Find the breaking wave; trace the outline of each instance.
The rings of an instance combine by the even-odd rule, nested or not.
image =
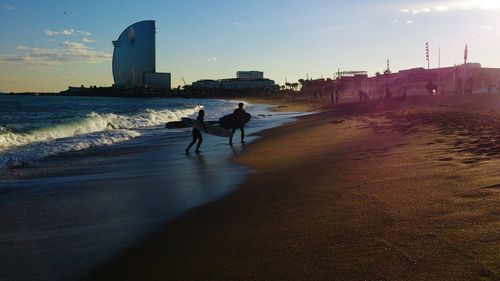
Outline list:
[[[127,130],[139,129],[163,124],[169,121],[178,120],[184,116],[190,115],[198,111],[201,107],[197,106],[189,109],[172,111],[170,110],[152,110],[148,109],[144,112],[136,115],[131,116],[119,115],[111,113],[100,114],[93,112],[82,118],[75,119],[67,122],[41,128],[34,129],[24,132],[12,132],[5,127],[1,127],[0,132],[0,151],[3,151],[37,142],[43,142],[98,132],[126,129]]]
[[[141,129],[153,128],[171,121],[178,120],[182,117],[191,115],[204,107],[200,106],[194,106],[190,108],[175,110],[157,110],[147,109],[140,113],[130,116],[111,113],[97,113],[93,112],[84,117],[78,118],[61,123],[24,131],[15,131],[0,125],[0,169],[30,161],[61,153],[81,150],[96,146],[109,145],[129,140],[141,136]]]

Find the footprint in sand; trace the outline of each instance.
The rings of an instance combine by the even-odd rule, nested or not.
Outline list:
[[[450,157],[446,157],[442,158],[439,158],[438,161],[442,161],[445,162],[454,160],[454,158]]]
[[[346,121],[344,120],[335,120],[329,123],[335,125],[337,124],[340,124]]]
[[[462,160],[461,163],[464,164],[474,164],[478,163],[482,161],[482,159],[475,158],[471,158],[471,159]]]

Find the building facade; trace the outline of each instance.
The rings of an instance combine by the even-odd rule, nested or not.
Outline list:
[[[416,95],[425,95],[430,93],[455,94],[496,93],[500,93],[500,69],[496,68],[484,68],[478,63],[468,63],[466,64],[432,69],[418,68],[403,70],[393,73],[388,71],[369,77],[365,74],[360,74],[337,77],[336,82],[342,95],[356,97],[360,91],[366,92],[372,97],[387,96],[389,92],[391,96]]]
[[[275,81],[268,79],[264,78],[264,73],[257,71],[238,71],[236,74],[237,78],[224,79],[218,80],[210,80],[206,79],[197,81],[192,83],[192,89],[205,89],[214,90],[218,89],[229,90],[235,90],[258,89],[270,89],[275,87]]]
[[[330,79],[300,80],[302,94],[312,96],[321,96],[326,94],[339,93],[342,99],[359,99],[363,97],[370,97],[374,98],[383,97],[398,97],[414,95],[443,94],[478,94],[485,93],[500,94],[500,68],[484,68],[478,63],[468,63],[466,64],[432,69],[418,68],[403,70],[393,73],[386,71],[383,73],[377,73],[373,76],[368,76],[365,71],[353,71],[339,72],[334,79]]]
[[[125,29],[116,41],[113,41],[114,50],[113,55],[112,67],[115,87],[134,88],[161,88],[165,89],[170,88],[170,73],[156,73],[156,68],[155,61],[156,57],[155,52],[155,34],[156,32],[155,21],[151,20],[145,20],[133,24]]]
[[[264,79],[264,73],[259,71],[238,71],[236,77],[237,75],[237,79],[244,80],[253,80]]]
[[[462,93],[496,92],[500,84],[500,69],[486,68],[482,68],[479,63],[469,63],[456,66],[430,69],[420,68],[415,68],[406,70],[402,70],[396,73],[387,73],[368,78],[368,86],[367,90],[371,93],[377,95],[384,95],[387,90],[396,95],[417,95],[441,92],[447,94]]]

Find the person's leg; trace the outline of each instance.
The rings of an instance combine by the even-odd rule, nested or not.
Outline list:
[[[245,134],[244,127],[242,127],[244,126],[240,127],[241,135],[241,142],[242,144],[246,142],[244,140]]]
[[[202,135],[199,135],[198,138],[198,142],[195,152],[200,152],[200,151],[199,149],[203,141]]]
[[[186,151],[185,149],[186,153],[188,153],[190,149],[194,144],[196,142],[197,138],[194,133],[193,135],[193,139],[192,141],[186,149]]]
[[[231,135],[229,139],[229,144],[232,145],[232,142],[234,134],[236,130],[236,128],[233,128],[232,131]]]

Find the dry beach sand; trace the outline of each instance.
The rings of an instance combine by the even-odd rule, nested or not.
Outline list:
[[[248,146],[248,152],[237,157],[235,161],[256,169],[236,192],[214,203],[193,210],[166,226],[163,231],[129,251],[125,256],[97,271],[91,280],[500,280],[500,96],[483,95],[463,97],[412,97],[405,100],[375,100],[321,107],[321,113],[303,117],[296,122],[260,133],[262,139]]]

